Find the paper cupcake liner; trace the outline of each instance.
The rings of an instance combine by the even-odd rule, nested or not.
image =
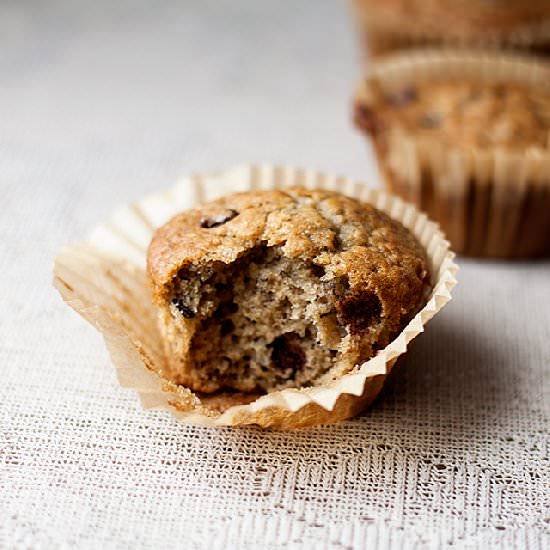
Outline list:
[[[402,200],[347,179],[289,167],[254,166],[244,165],[221,173],[188,177],[169,190],[146,197],[137,203],[121,209],[106,223],[95,229],[88,241],[63,250],[55,259],[54,284],[66,302],[99,330],[103,335],[121,385],[137,392],[145,408],[166,410],[182,421],[204,425],[221,426],[253,424],[281,429],[288,429],[338,421],[356,415],[375,399],[396,359],[405,352],[410,341],[423,331],[425,325],[451,298],[457,268],[448,244],[437,225]],[[165,365],[164,349],[146,283],[145,267],[147,248],[155,228],[163,224],[178,212],[229,193],[254,189],[284,188],[292,185],[336,190],[371,203],[408,227],[416,236],[427,251],[433,284],[433,288],[426,304],[395,339],[383,350],[350,373],[327,385],[300,389],[286,389],[260,396],[223,393],[203,397],[158,375]]]
[[[509,17],[507,21],[502,22],[502,8],[495,7],[491,13],[486,13],[482,22],[471,23],[462,15],[457,22],[454,12],[449,13],[448,7],[441,6],[429,17],[424,13],[424,19],[415,18],[411,25],[411,12],[404,10],[402,6],[374,1],[356,0],[352,3],[362,39],[367,51],[373,56],[380,56],[396,50],[423,47],[438,47],[496,49],[512,49],[527,50],[550,56],[550,12],[534,21],[532,17],[522,21],[521,16]]]
[[[446,147],[432,138],[411,136],[397,127],[374,136],[374,141],[387,186],[390,191],[415,204],[440,224],[457,252],[474,256],[500,258],[525,258],[546,255],[550,250],[550,150],[534,147],[522,152],[507,152],[502,149],[460,148]],[[371,74],[360,86],[356,99],[357,106],[368,106],[375,96],[376,90],[402,86],[432,77],[442,78],[463,77],[491,81],[509,81],[529,85],[550,86],[550,65],[525,56],[459,51],[418,50],[389,57],[375,64]]]

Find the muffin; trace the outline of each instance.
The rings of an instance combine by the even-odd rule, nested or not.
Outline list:
[[[349,372],[381,350],[394,338],[425,303],[429,282],[428,262],[424,248],[404,226],[370,205],[332,191],[312,190],[297,187],[285,190],[251,191],[229,195],[177,215],[155,232],[147,253],[147,272],[168,361],[163,376],[175,383],[206,394],[223,390],[264,393],[285,388],[312,386],[329,382]]]
[[[550,42],[550,3],[546,0],[495,0],[490,2],[481,0],[354,0],[353,4],[360,23],[360,29],[367,48],[375,56],[387,53],[393,50],[417,46],[462,46],[471,47],[528,49],[547,53]]]
[[[143,407],[167,412],[180,422],[212,426],[233,426],[252,425],[286,430],[334,422],[353,417],[365,409],[375,400],[398,361],[406,352],[413,340],[426,330],[428,322],[451,300],[457,271],[453,253],[436,223],[399,198],[351,179],[293,167],[245,164],[219,172],[186,176],[169,189],[161,189],[119,209],[92,230],[88,239],[65,248],[56,256],[54,266],[54,284],[67,304],[86,319],[103,337],[121,386],[136,392]],[[430,283],[420,309],[391,341],[368,360],[354,366],[351,371],[327,383],[298,388],[286,387],[279,391],[251,393],[225,389],[213,393],[193,392],[190,388],[175,383],[169,376],[173,370],[170,344],[166,344],[158,322],[159,308],[153,305],[147,273],[147,256],[155,231],[177,214],[233,193],[251,192],[251,196],[258,196],[257,190],[272,191],[279,197],[279,190],[297,186],[343,193],[371,206],[366,210],[380,211],[408,229],[421,246],[420,258],[426,257]],[[226,211],[220,219],[200,215],[197,222],[214,235],[228,224],[237,224],[240,213],[230,220],[234,213]],[[349,253],[358,253],[360,248],[344,249],[342,242],[352,242],[352,234],[360,234],[349,223],[345,234],[333,241],[335,248],[342,248],[341,258],[349,260]],[[187,239],[188,252],[179,249],[180,258],[188,258],[199,242],[210,247],[196,256],[207,258],[207,250],[220,253],[219,246],[211,247],[201,239]],[[252,247],[262,226],[261,220],[248,231],[247,246],[227,249],[241,251]],[[186,310],[187,302],[175,302],[175,306],[184,320],[198,317],[194,310]],[[397,260],[397,253],[384,255],[383,269],[392,271],[391,266],[405,265]],[[376,231],[364,246],[384,241],[389,230]],[[312,240],[312,228],[303,224],[298,236]],[[222,258],[229,271],[236,265],[229,254]],[[174,255],[174,266],[162,268],[178,275],[178,258]],[[167,247],[165,259],[159,257],[159,264],[171,262],[172,254]],[[349,315],[345,308],[336,311],[344,321]],[[159,292],[169,282],[157,277]],[[165,308],[173,308],[171,300],[160,299]],[[332,266],[333,272],[345,264],[341,261]],[[364,331],[359,323],[352,331]],[[322,241],[313,240],[319,248],[323,248]],[[389,239],[386,251],[394,248]],[[157,261],[151,256],[158,276]],[[185,239],[172,248],[177,251]],[[319,270],[315,268],[319,279],[323,279]],[[270,312],[264,303],[262,311]],[[283,360],[283,369],[290,365]],[[294,196],[294,191],[282,196]],[[228,203],[227,207],[239,211]]]
[[[362,83],[355,100],[354,117],[357,128],[372,137],[388,188],[406,200],[414,203],[440,223],[457,251],[469,255],[503,258],[540,256],[548,253],[550,241],[550,66],[522,57],[456,52],[416,52],[391,57],[377,64],[372,75]]]

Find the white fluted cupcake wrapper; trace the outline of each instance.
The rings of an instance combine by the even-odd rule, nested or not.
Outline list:
[[[217,174],[192,176],[184,179],[172,188],[147,197],[116,212],[109,221],[96,228],[88,241],[63,250],[55,259],[54,284],[68,304],[102,332],[121,385],[137,392],[145,408],[168,410],[183,422],[221,426],[250,424],[285,429],[337,421],[357,414],[375,398],[397,358],[406,352],[408,343],[424,330],[424,326],[450,299],[457,269],[447,242],[437,226],[412,206],[382,191],[370,189],[364,184],[307,170],[284,167],[243,165]],[[146,253],[153,231],[178,212],[229,193],[254,189],[284,188],[292,185],[335,190],[372,204],[409,228],[425,248],[429,258],[433,289],[425,305],[398,336],[384,349],[354,372],[343,376],[330,384],[302,389],[287,389],[267,394],[243,405],[243,396],[220,395],[199,397],[190,390],[163,379],[157,373],[165,363],[164,350],[146,283],[145,269]]]

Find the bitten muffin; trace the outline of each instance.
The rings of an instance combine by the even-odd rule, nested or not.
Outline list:
[[[547,53],[550,42],[550,3],[546,0],[494,0],[489,2],[477,0],[354,0],[353,2],[365,43],[372,55],[380,55],[399,49],[422,46],[458,46],[490,48],[508,48],[530,50]]]
[[[354,116],[356,127],[373,138],[388,188],[406,200],[415,203],[441,224],[457,251],[471,255],[495,257],[528,257],[546,254],[550,246],[550,105],[550,66],[511,56],[460,54],[454,55],[417,53],[393,57],[377,64],[375,74],[364,81],[355,102]]]
[[[326,382],[352,370],[388,344],[423,305],[430,284],[425,250],[406,228],[372,206],[333,192],[292,188],[284,191],[256,191],[234,194],[179,214],[155,232],[148,251],[147,270],[169,363],[166,378],[197,391],[208,393],[229,389],[245,392],[262,392],[289,387],[302,387]]]

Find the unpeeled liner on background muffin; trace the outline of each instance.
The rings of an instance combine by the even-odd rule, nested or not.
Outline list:
[[[499,0],[488,2],[477,0],[352,0],[354,12],[359,24],[359,30],[367,54],[374,56],[384,55],[399,50],[418,47],[458,47],[531,51],[547,55],[550,50],[550,3],[546,0]]]
[[[331,191],[291,188],[287,190],[259,191],[233,194],[179,214],[155,232],[148,253],[148,272],[168,360],[166,378],[197,391],[211,393],[224,389],[263,393],[278,389],[328,383],[365,362],[394,338],[424,304],[430,286],[426,253],[413,235],[402,225],[370,205]]]
[[[473,256],[503,258],[544,256],[550,252],[550,93],[550,65],[528,57],[493,53],[419,50],[415,52],[391,56],[375,64],[372,72],[361,84],[355,99],[354,115],[356,126],[373,138],[387,187],[405,200],[412,202],[438,221],[458,252]]]
[[[221,173],[188,177],[172,188],[152,195],[117,211],[113,217],[93,231],[89,240],[63,250],[55,259],[54,284],[66,302],[102,333],[121,385],[137,392],[144,408],[168,411],[180,421],[213,426],[233,426],[251,424],[283,430],[332,422],[352,417],[363,410],[376,398],[397,359],[405,353],[410,342],[425,329],[425,325],[451,298],[457,268],[453,261],[454,256],[436,224],[401,200],[348,179],[290,167],[243,165]],[[307,387],[295,388],[296,381],[278,380],[279,389],[264,393],[274,380],[268,371],[253,392],[221,389],[208,394],[177,383],[179,376],[196,376],[196,368],[186,369],[167,345],[158,323],[159,309],[174,316],[173,326],[191,320],[208,323],[203,310],[193,308],[186,291],[163,299],[163,277],[157,272],[156,307],[152,304],[146,271],[147,251],[155,230],[183,211],[201,212],[194,218],[209,239],[224,238],[232,231],[230,223],[243,223],[235,240],[245,252],[240,261],[230,255],[237,250],[229,246],[229,256],[225,257],[234,285],[244,283],[245,274],[276,279],[277,268],[290,269],[297,285],[310,285],[303,276],[314,277],[315,289],[300,296],[289,286],[295,306],[309,308],[308,319],[318,319],[324,335],[343,333],[331,330],[331,315],[323,315],[322,304],[307,302],[316,292],[323,301],[321,285],[333,285],[330,273],[353,271],[339,266],[336,257],[347,247],[333,238],[334,252],[311,253],[311,261],[288,261],[273,242],[275,252],[255,249],[256,238],[261,227],[275,239],[276,230],[263,224],[256,208],[252,226],[243,222],[247,217],[240,210],[260,190],[271,191],[265,196],[280,197],[278,190],[293,186],[342,192],[385,213],[393,222],[370,207],[357,207],[356,201],[344,199],[351,218],[366,216],[372,230],[382,224],[400,241],[404,225],[414,237],[405,237],[406,258],[412,259],[409,267],[426,265],[432,287],[417,306],[401,297],[409,312],[390,312],[390,323],[365,336],[364,349],[375,356],[353,367],[351,372],[339,375],[333,370],[335,380],[316,381]],[[313,346],[293,352],[294,336],[274,335],[277,345],[265,346],[270,359],[284,363],[278,375],[292,373],[297,357],[301,360]],[[180,258],[193,256],[197,272],[213,274],[205,269],[207,253],[197,253],[197,243],[188,241],[188,253],[181,249],[173,256],[166,247],[165,276],[172,257],[177,286],[180,290],[189,289],[189,276],[184,284]],[[233,315],[231,319],[238,333],[239,322],[233,301],[246,313],[246,299],[237,300],[237,291],[217,287],[212,314],[216,312]],[[345,300],[336,308],[336,319],[351,327],[355,319],[346,308],[346,289],[353,303],[355,297],[344,284],[331,296]],[[288,319],[286,325],[270,329],[307,335],[308,328],[302,319]],[[296,242],[308,242],[319,233],[295,224]],[[303,191],[302,201],[308,202],[308,195],[327,198],[335,221],[340,221],[335,211],[331,193]],[[371,287],[383,307],[393,299],[382,283]],[[220,201],[198,210],[198,206],[232,193],[245,191],[237,203]],[[406,268],[405,279],[413,284],[427,281],[427,275]],[[340,237],[348,244],[361,237],[351,223]],[[266,202],[265,208],[280,217],[285,210],[279,199]],[[330,247],[330,223],[317,220],[326,227],[318,248]],[[374,298],[366,303],[368,313],[379,311]],[[243,247],[242,233],[246,228],[254,237]],[[291,213],[297,207],[288,202],[294,191],[283,193]],[[179,221],[156,234],[180,230]],[[390,257],[387,261],[394,273],[400,273],[397,263]],[[289,364],[278,351],[290,348]],[[323,257],[328,259],[321,271],[316,265]],[[365,273],[357,280],[369,283],[369,275]],[[203,388],[204,377],[199,373],[196,382]],[[349,360],[353,355],[352,345],[344,356]],[[364,331],[360,323],[350,330]],[[208,284],[200,284],[201,297]],[[380,243],[386,239],[380,234],[375,240]],[[246,377],[239,376],[241,390]],[[310,369],[304,365],[313,378],[317,373]],[[310,332],[317,328],[308,320]],[[419,305],[420,310],[406,323]],[[216,278],[225,270],[216,269]],[[274,309],[281,312],[281,302]],[[254,303],[252,292],[247,299]],[[212,349],[220,343],[212,341]],[[335,363],[329,368],[341,368]]]

